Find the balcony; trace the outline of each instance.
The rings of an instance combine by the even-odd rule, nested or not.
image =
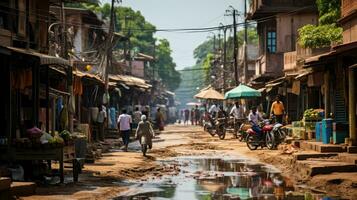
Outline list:
[[[288,52],[284,53],[284,72],[293,71],[298,71],[302,68],[303,62],[299,62],[311,57],[312,57],[329,52],[331,48],[330,47],[318,48],[302,48],[300,45],[296,44],[296,51]]]
[[[301,10],[302,6],[307,8],[302,11],[310,10],[309,9],[313,10],[316,9],[315,0],[302,0],[298,1],[284,0],[252,0],[251,3],[248,18],[252,20],[254,20],[271,15],[288,12],[299,9]],[[311,6],[311,8],[308,7]]]
[[[354,10],[357,10],[357,1],[355,0],[342,0],[341,3],[342,3],[341,6],[341,18],[344,18],[351,14]]]
[[[283,74],[284,59],[284,55],[281,53],[277,53],[273,54],[267,54],[263,55],[256,60],[256,71],[255,76],[257,77],[261,76],[266,75],[273,77],[275,77],[279,76]]]

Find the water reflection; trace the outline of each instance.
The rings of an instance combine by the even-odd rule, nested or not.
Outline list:
[[[149,182],[143,183],[139,186],[132,187],[131,191],[121,195],[117,200],[136,199],[150,199],[155,200],[159,199],[188,200],[228,200],[234,199],[261,200],[282,200],[286,199],[307,200],[305,196],[308,196],[311,200],[320,199],[320,197],[299,194],[293,193],[294,187],[292,183],[288,178],[284,177],[275,169],[271,166],[265,165],[258,163],[253,163],[248,160],[237,159],[207,158],[178,158],[177,160],[181,166],[181,173],[177,176],[164,178],[161,182],[157,183],[153,182]]]

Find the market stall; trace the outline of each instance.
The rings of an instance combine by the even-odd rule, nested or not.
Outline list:
[[[3,67],[0,79],[2,80],[1,89],[9,99],[1,106],[4,111],[3,115],[8,117],[0,123],[5,128],[1,133],[1,141],[0,146],[2,153],[0,157],[1,164],[12,163],[23,163],[34,168],[38,165],[46,163],[49,170],[52,166],[52,161],[59,161],[59,167],[61,182],[64,182],[64,174],[63,170],[65,161],[71,161],[74,174],[74,180],[77,180],[79,169],[75,157],[75,150],[73,140],[71,133],[62,131],[68,130],[68,114],[72,111],[70,106],[67,105],[71,96],[68,92],[67,79],[71,77],[71,69],[68,61],[58,58],[23,49],[6,47],[0,47],[5,56],[0,53],[0,57],[3,61]],[[34,173],[29,169],[24,167],[26,174]]]

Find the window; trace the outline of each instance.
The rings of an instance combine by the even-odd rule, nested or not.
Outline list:
[[[270,53],[275,53],[276,51],[276,31],[269,31],[267,35],[267,51]]]

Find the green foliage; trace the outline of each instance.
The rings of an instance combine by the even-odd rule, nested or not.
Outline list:
[[[336,23],[340,16],[340,12],[341,0],[316,0],[316,2],[319,12],[320,20],[320,24],[329,24]],[[330,20],[322,20],[321,22],[321,18],[327,18]],[[325,16],[325,15],[329,15],[330,16]]]
[[[319,16],[319,26],[311,25],[307,25],[299,29],[299,43],[302,47],[307,48],[314,48],[327,47],[334,43],[340,43],[342,40],[342,28],[336,26],[337,21],[340,17],[340,10],[341,0],[315,0],[319,11],[320,18]]]
[[[318,26],[312,25],[307,25],[299,29],[299,36],[300,34],[299,43],[300,45],[305,48],[313,48],[326,47],[331,46],[332,41],[333,42],[341,42],[342,40],[342,28],[338,27],[334,24],[329,24],[331,25],[322,25]]]
[[[178,88],[181,81],[181,76],[179,72],[175,70],[176,65],[173,61],[173,59],[171,56],[171,52],[169,41],[165,39],[160,39],[158,44],[156,48],[156,55],[157,61],[155,65],[158,70],[160,78],[161,78],[163,82],[169,90],[173,91],[177,89]]]

